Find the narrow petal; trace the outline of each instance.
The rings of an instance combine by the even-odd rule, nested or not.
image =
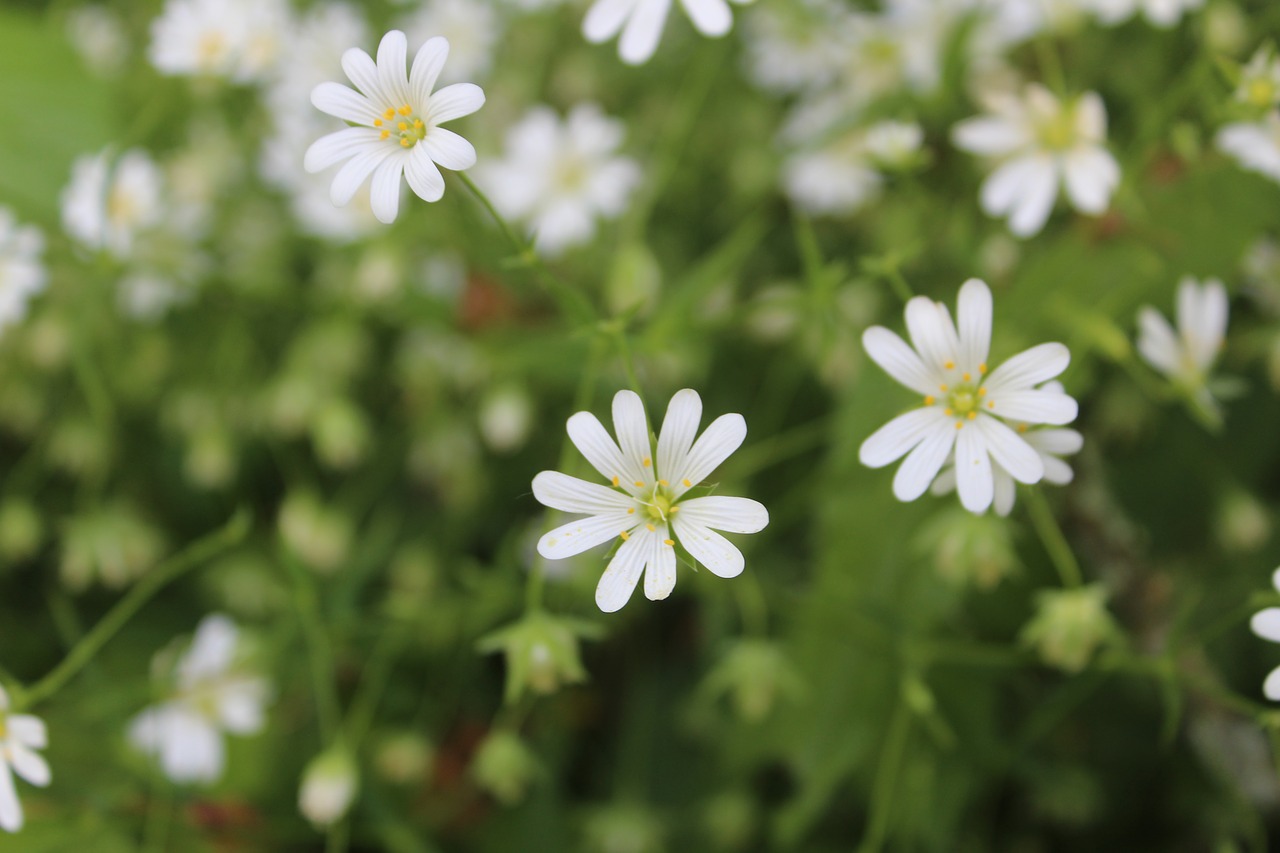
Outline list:
[[[1060,393],[1036,390],[1022,390],[996,393],[989,395],[987,405],[983,411],[1011,421],[1033,424],[1061,425],[1074,421],[1078,413],[1078,405],[1072,397]]]
[[[711,37],[717,37],[722,36],[729,32],[732,26],[732,14],[725,0],[681,0],[682,5],[696,29],[704,35]]]
[[[645,573],[645,595],[650,600],[661,600],[667,598],[672,591],[676,582],[677,564],[674,547],[667,544],[669,533],[664,525],[649,537],[650,547],[650,555]]]
[[[235,623],[224,614],[214,613],[203,618],[197,628],[190,647],[178,665],[179,678],[188,685],[197,681],[221,676],[233,661],[239,639],[239,631]]]
[[[927,491],[951,452],[958,432],[950,423],[950,419],[944,417],[941,422],[937,422],[928,431],[922,440],[902,463],[895,475],[893,486],[895,497],[904,502],[914,501]]]
[[[1063,372],[1070,362],[1070,351],[1061,343],[1045,343],[1031,348],[1010,358],[992,372],[984,385],[990,395],[1006,391],[1027,389],[1054,378]]]
[[[560,511],[595,515],[600,514],[626,513],[627,509],[634,507],[634,500],[612,489],[555,471],[544,471],[533,477],[532,486],[534,497],[544,505]]]
[[[1009,217],[1009,227],[1012,233],[1020,237],[1028,237],[1037,233],[1042,229],[1052,211],[1057,194],[1058,172],[1051,159],[1046,156],[1036,159],[1034,168],[1027,171],[1019,198]]]
[[[443,37],[437,36],[427,40],[419,49],[414,59],[410,73],[409,84],[413,97],[413,103],[420,106],[427,104],[449,54],[449,42]]]
[[[361,48],[350,48],[344,52],[341,58],[342,68],[357,90],[361,93],[373,104],[378,113],[392,105],[392,97],[380,88],[377,67],[373,59]]]
[[[398,30],[391,30],[384,35],[379,44],[377,55],[377,76],[379,88],[383,95],[391,100],[387,106],[398,107],[411,104],[411,97],[408,85],[407,39],[404,33]]]
[[[23,827],[23,816],[20,803],[18,799],[11,771],[6,763],[0,760],[0,827],[10,832],[17,832]]]
[[[40,719],[30,715],[21,714],[9,716],[6,721],[11,737],[16,741],[28,747],[35,749],[44,749],[47,745],[47,733],[45,723]]]
[[[979,430],[966,427],[957,431],[955,452],[956,456],[957,488],[962,505],[972,513],[983,513],[991,504],[994,497],[994,483],[990,457],[982,434]]]
[[[626,64],[639,65],[648,60],[656,50],[669,9],[671,0],[641,0],[630,17],[619,41],[619,56]]]
[[[1263,688],[1264,694],[1267,698],[1273,701],[1280,701],[1280,667],[1273,669],[1264,682]]]
[[[425,201],[432,202],[438,201],[443,195],[445,185],[443,177],[433,161],[427,148],[423,146],[414,146],[404,164],[406,180],[414,193]]]
[[[959,342],[960,346],[959,361],[962,370],[977,376],[981,365],[987,361],[991,337],[993,308],[991,293],[985,282],[975,278],[965,282],[959,292],[957,313]]]
[[[884,327],[874,326],[865,330],[862,337],[864,349],[875,363],[899,383],[923,395],[929,395],[937,392],[938,381],[913,349],[897,335]]]
[[[670,484],[674,495],[678,497],[707,477],[743,443],[747,432],[745,421],[740,414],[730,413],[721,416],[712,422],[693,445],[684,461],[684,465],[676,471]]]
[[[657,478],[654,470],[647,418],[643,403],[635,391],[623,390],[616,393],[612,402],[613,423],[623,457],[629,464],[629,469],[641,483],[652,484]]]
[[[616,512],[577,519],[560,526],[543,535],[537,543],[538,553],[547,559],[556,560],[574,556],[619,536],[623,532],[632,530],[636,525],[635,517],[622,512]]]
[[[999,466],[1017,481],[1029,484],[1039,482],[1045,473],[1041,455],[1014,431],[994,418],[983,415],[971,422],[963,432],[972,426],[981,436],[987,450]]]
[[[476,152],[471,143],[461,136],[444,128],[433,127],[421,144],[425,145],[433,161],[443,167],[456,171],[466,170],[475,165],[477,159]]]
[[[1026,146],[1030,141],[1029,136],[1025,129],[1007,119],[991,116],[983,116],[963,121],[954,126],[951,133],[952,142],[956,147],[973,154],[984,156],[1001,157],[1009,155]]]
[[[162,735],[161,747],[161,764],[167,776],[175,782],[212,782],[221,775],[225,761],[224,745],[221,733],[201,717],[189,712],[174,713],[166,717],[167,729]]]
[[[769,518],[767,509],[759,502],[748,498],[725,496],[707,496],[681,502],[678,506],[678,516],[716,530],[737,533],[755,533],[767,526]]]
[[[1015,502],[1016,494],[1016,484],[1014,480],[1008,473],[998,466],[992,469],[993,481],[993,508],[998,515],[1005,517],[1009,515]]]
[[[926,369],[932,372],[941,372],[954,369],[958,353],[958,336],[946,307],[926,297],[913,297],[906,305],[905,318],[912,345],[921,357]]]
[[[1111,196],[1119,182],[1120,170],[1113,156],[1103,148],[1096,146],[1085,146],[1070,152],[1065,158],[1064,173],[1067,195],[1074,207],[1081,212],[1094,215],[1104,212],[1108,207]]]
[[[19,744],[12,744],[9,748],[10,762],[15,773],[29,783],[39,787],[45,787],[50,783],[51,775],[49,767],[44,758],[34,751]]]
[[[363,151],[350,159],[335,175],[330,192],[330,197],[334,204],[341,207],[348,203],[362,184],[378,167],[383,162],[395,152],[391,146],[380,147]]]
[[[1043,481],[1055,485],[1066,485],[1074,479],[1074,473],[1070,465],[1063,460],[1056,457],[1042,454],[1041,458],[1045,471]]]
[[[638,528],[635,533],[621,545],[601,577],[595,595],[597,606],[605,613],[616,612],[627,603],[652,553],[651,539],[655,535],[644,528]]]
[[[1169,376],[1176,376],[1182,371],[1181,358],[1181,350],[1177,336],[1163,315],[1150,306],[1143,306],[1139,311],[1138,317],[1139,331],[1137,343],[1139,354],[1156,369]]]
[[[1026,441],[1043,454],[1050,454],[1059,456],[1077,453],[1083,448],[1083,435],[1074,429],[1046,429],[1029,432],[1024,437]]]
[[[1280,607],[1271,607],[1254,614],[1250,622],[1250,628],[1258,637],[1275,642],[1280,642]]]
[[[442,88],[431,96],[426,109],[429,123],[436,125],[474,113],[485,104],[485,95],[480,87],[471,83],[457,83]]]
[[[579,412],[569,418],[567,428],[570,439],[591,465],[607,480],[612,481],[618,477],[618,484],[634,493],[636,474],[624,458],[618,447],[595,416],[588,412]]]
[[[993,216],[1003,216],[1012,211],[1016,205],[1030,179],[1030,175],[1038,169],[1037,160],[1032,157],[1020,157],[1002,165],[992,172],[983,183],[980,192],[980,202],[984,211]]]
[[[327,114],[343,120],[366,126],[372,126],[374,120],[380,118],[381,112],[367,98],[348,87],[334,82],[324,82],[315,87],[311,94],[311,102],[318,109]]]
[[[717,576],[730,579],[742,573],[745,565],[745,560],[739,549],[724,537],[707,527],[681,515],[677,515],[673,522],[676,538],[695,560]]]
[[[683,389],[673,395],[665,415],[658,440],[657,455],[658,475],[671,480],[673,472],[682,469],[697,433],[702,413],[702,406],[699,394],[691,389]]]
[[[310,145],[304,156],[304,170],[313,173],[321,171],[337,163],[350,158],[380,144],[379,132],[371,128],[359,127],[349,127],[322,137]]]
[[[265,723],[263,708],[268,690],[266,682],[261,679],[248,677],[239,677],[231,681],[223,683],[217,697],[217,719],[226,731],[244,735],[256,733],[262,729]]]
[[[939,407],[922,407],[898,416],[883,426],[864,441],[859,450],[859,460],[869,468],[879,468],[892,463],[916,447],[930,432],[944,427],[949,428],[948,419]]]
[[[600,43],[614,37],[622,28],[640,0],[596,0],[584,18],[582,32],[587,41],[591,43]]]
[[[405,162],[408,158],[404,156],[388,156],[374,170],[371,183],[371,208],[376,218],[385,224],[392,224],[397,217],[401,191],[401,183]]]

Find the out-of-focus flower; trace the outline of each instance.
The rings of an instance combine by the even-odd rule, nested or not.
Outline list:
[[[726,696],[738,717],[747,723],[758,723],[767,718],[781,699],[794,699],[803,694],[804,684],[794,666],[779,646],[767,640],[744,639],[733,643],[706,677],[699,690],[714,698]]]
[[[1118,629],[1106,606],[1106,591],[1101,585],[1095,584],[1078,588],[1058,590],[1044,590],[1037,595],[1037,610],[1035,615],[1024,627],[1020,634],[1020,642],[1036,650],[1043,662],[1069,673],[1077,673],[1085,667],[1099,646],[1118,635]]]
[[[326,507],[311,493],[299,491],[287,496],[279,511],[278,526],[282,538],[291,551],[310,567],[322,572],[332,572],[347,559],[353,534],[350,518],[338,510]]]
[[[844,30],[837,23],[849,13],[840,5],[826,0],[806,0],[806,2],[779,4],[763,4],[745,21],[744,36],[748,74],[758,85],[771,91],[786,93],[819,88],[833,81],[848,52],[848,45],[840,38]]]
[[[676,539],[694,559],[724,579],[737,576],[744,569],[743,553],[715,530],[739,533],[757,533],[768,524],[768,512],[762,504],[749,498],[719,496],[685,497],[740,446],[746,435],[746,422],[740,414],[725,414],[713,421],[695,442],[703,408],[698,392],[686,388],[672,397],[658,440],[656,466],[643,402],[633,391],[619,391],[613,399],[613,420],[619,443],[615,443],[598,419],[589,412],[578,412],[566,422],[569,438],[592,466],[612,485],[612,489],[552,471],[539,472],[532,484],[535,497],[547,507],[588,516],[551,530],[536,545],[541,556],[552,560],[569,557],[618,537],[622,542],[597,585],[596,604],[605,612],[614,612],[627,603],[642,573],[645,577],[645,594],[651,601],[667,598],[676,584]]]
[[[1268,607],[1254,614],[1250,623],[1251,630],[1259,637],[1274,642],[1280,642],[1280,607]],[[1272,701],[1280,701],[1280,667],[1276,667],[1268,675],[1263,684],[1263,691],[1265,696]],[[1273,573],[1272,580],[1275,590],[1280,591],[1280,568]]]
[[[31,784],[44,788],[50,783],[51,773],[45,759],[37,753],[48,745],[45,723],[33,715],[10,713],[10,702],[7,692],[0,686],[0,827],[9,832],[16,832],[23,827],[23,814],[13,779],[15,774]]]
[[[351,806],[358,788],[359,780],[356,764],[347,750],[339,743],[312,759],[304,770],[299,792],[299,810],[311,823],[319,827],[327,827],[344,817]]]
[[[579,637],[593,637],[600,634],[596,627],[580,620],[553,617],[543,612],[535,612],[482,638],[478,644],[479,651],[487,653],[503,650],[506,659],[507,669],[505,700],[509,703],[515,702],[527,690],[543,695],[555,692],[562,685],[586,681],[587,674],[582,664],[579,649]]]
[[[67,32],[70,40],[90,69],[99,74],[112,75],[120,70],[129,54],[129,40],[119,16],[102,5],[86,5],[75,8],[67,15]]]
[[[623,802],[596,809],[586,818],[583,829],[583,849],[589,853],[660,853],[664,848],[663,842],[664,830],[662,821],[649,809],[635,803]]]
[[[878,197],[884,181],[879,168],[900,169],[909,167],[919,155],[924,131],[915,123],[887,121],[841,133],[816,148],[797,152],[788,157],[783,166],[783,181],[788,195],[802,210],[815,215],[840,215],[853,213]]]
[[[533,421],[533,405],[529,394],[522,385],[509,385],[496,388],[487,393],[481,402],[478,415],[480,432],[486,444],[495,451],[501,453],[510,453],[524,445]]]
[[[436,165],[455,170],[465,170],[476,164],[475,150],[466,139],[438,125],[477,111],[486,100],[482,90],[472,83],[457,83],[432,92],[449,53],[449,44],[444,38],[434,37],[422,45],[407,72],[407,37],[395,29],[382,37],[376,62],[364,51],[354,47],[343,53],[343,68],[359,91],[334,82],[321,83],[312,93],[312,103],[321,111],[355,125],[327,135],[309,146],[304,159],[304,168],[315,173],[345,161],[330,187],[333,204],[344,206],[371,175],[370,203],[375,216],[384,223],[393,223],[398,212],[402,174],[415,194],[428,202],[441,199],[445,182]]]
[[[281,54],[290,25],[290,9],[286,0],[166,0],[162,14],[151,23],[150,61],[163,75],[221,77],[236,83],[259,82],[272,72]]]
[[[166,214],[162,204],[163,182],[161,171],[146,152],[132,148],[113,160],[109,151],[79,158],[73,165],[72,178],[62,197],[62,222],[68,234],[87,248],[106,251],[119,259],[128,259],[140,232],[159,223]]]
[[[1222,151],[1236,160],[1241,168],[1261,174],[1280,183],[1280,111],[1271,110],[1261,120],[1250,122],[1236,122],[1223,126],[1215,136],[1215,144]]]
[[[585,38],[592,43],[602,43],[621,33],[618,46],[619,57],[628,64],[637,65],[646,62],[656,50],[672,0],[595,0],[584,19],[582,29]],[[727,0],[678,0],[698,32],[710,37],[719,37],[728,33],[732,26],[732,14]],[[732,0],[739,5],[753,0]]]
[[[46,281],[46,272],[42,259],[44,244],[43,235],[34,225],[19,225],[14,214],[9,208],[0,206],[0,330],[21,320],[26,316],[28,304],[32,297],[44,289]]]
[[[388,733],[380,739],[373,751],[373,765],[381,777],[394,784],[405,785],[418,782],[427,777],[435,760],[435,750],[431,742],[415,729]]]
[[[520,737],[511,730],[493,730],[476,750],[470,769],[470,775],[479,786],[504,805],[511,806],[523,800],[529,788],[541,771],[537,758]]]
[[[400,21],[400,28],[413,43],[424,42],[432,37],[444,37],[450,43],[449,66],[441,75],[442,81],[483,80],[491,69],[494,56],[494,48],[502,32],[502,18],[489,0],[434,0],[430,3],[420,4],[415,12]]]
[[[158,757],[163,771],[174,783],[214,782],[222,775],[225,759],[223,732],[242,735],[254,734],[262,729],[269,692],[268,681],[243,667],[240,633],[234,623],[224,615],[212,614],[201,620],[188,650],[175,662],[169,649],[158,654],[154,662],[155,675],[167,684],[165,701],[144,710],[129,723],[128,738],[140,751]]]
[[[1105,211],[1121,176],[1115,158],[1103,147],[1106,135],[1106,110],[1100,97],[1091,91],[1065,104],[1039,84],[1029,84],[1021,98],[1005,93],[987,96],[985,106],[989,114],[961,121],[952,131],[954,145],[973,154],[995,158],[999,163],[981,187],[981,205],[990,216],[1008,216],[1010,231],[1025,238],[1042,230],[1057,197],[1059,184],[1064,184],[1068,200],[1077,210],[1094,216]]]
[[[1179,22],[1184,13],[1202,7],[1205,0],[1086,0],[1086,4],[1104,25],[1114,25],[1120,23],[1141,12],[1147,21],[1154,26],[1162,28],[1171,28]]]
[[[922,551],[930,557],[939,575],[956,586],[973,586],[981,590],[991,589],[1017,569],[1019,562],[1014,546],[1011,524],[1003,518],[985,514],[976,516],[961,509],[951,509],[938,513],[921,529],[917,540]]]
[[[1268,44],[1260,48],[1241,70],[1240,77],[1234,92],[1234,100],[1258,109],[1269,109],[1280,105],[1280,57],[1275,56],[1274,45]]]
[[[642,175],[636,161],[616,154],[624,135],[623,123],[605,116],[596,104],[578,104],[562,122],[550,107],[534,107],[507,132],[505,159],[489,162],[478,171],[477,178],[504,216],[528,223],[537,248],[546,255],[558,255],[568,248],[589,241],[595,233],[595,218],[614,219],[626,209],[627,201]]]
[[[73,517],[67,523],[62,538],[61,576],[67,587],[74,592],[83,591],[97,577],[108,587],[120,587],[140,576],[153,566],[162,553],[164,545],[161,534],[127,504],[112,504]]]
[[[1006,423],[1064,425],[1077,416],[1077,402],[1063,392],[1039,387],[1065,370],[1071,355],[1061,343],[1042,344],[1018,354],[988,374],[987,361],[991,337],[992,303],[990,290],[981,280],[971,279],[961,287],[958,303],[958,329],[945,305],[925,297],[914,297],[906,306],[906,320],[912,346],[884,327],[871,327],[863,334],[863,345],[870,357],[898,382],[924,396],[922,407],[895,418],[863,442],[859,459],[871,468],[883,467],[907,455],[894,478],[894,492],[899,500],[912,501],[924,493],[954,451],[957,488],[963,507],[978,514],[993,504],[997,467],[1019,482],[1035,484],[1046,475],[1043,456]]]
[[[1184,277],[1179,284],[1177,298],[1177,332],[1173,329],[1163,315],[1150,306],[1143,306],[1138,313],[1139,331],[1137,349],[1144,359],[1210,412],[1216,412],[1217,406],[1208,387],[1209,373],[1224,343],[1228,321],[1229,305],[1225,287],[1217,279],[1208,279],[1202,285],[1190,277]]]

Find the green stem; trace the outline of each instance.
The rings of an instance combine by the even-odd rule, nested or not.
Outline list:
[[[643,392],[635,369],[625,328],[619,323],[614,323],[611,330],[612,336],[616,343],[620,358],[632,390],[643,397]]]
[[[294,584],[294,600],[306,642],[311,672],[313,695],[316,706],[318,723],[324,745],[332,744],[338,733],[338,725],[340,717],[339,702],[332,679],[334,671],[331,646],[321,618],[318,594],[313,579],[305,568],[289,554],[284,558]]]
[[[1060,97],[1064,97],[1067,92],[1066,81],[1062,63],[1055,46],[1050,42],[1050,37],[1046,34],[1035,39],[1035,49],[1041,73],[1051,89]]]
[[[223,527],[201,538],[166,560],[145,576],[80,640],[54,669],[15,700],[15,710],[25,709],[51,697],[92,660],[103,646],[157,593],[183,573],[242,541],[251,527],[249,512],[240,508]]]
[[[350,706],[345,727],[345,745],[355,753],[371,726],[374,713],[388,681],[396,654],[400,649],[409,626],[396,619],[389,619],[365,665],[362,678]]]
[[[886,277],[891,287],[899,298],[905,303],[910,301],[914,296],[912,289],[901,272],[895,265],[886,270]]]
[[[874,853],[882,848],[887,834],[897,780],[910,729],[910,712],[900,690],[885,740],[871,795],[871,814],[866,835],[859,849],[860,853]]]
[[[1082,572],[1076,559],[1042,492],[1037,488],[1024,490],[1027,497],[1027,505],[1032,522],[1064,586],[1068,588],[1077,588],[1083,584]]]

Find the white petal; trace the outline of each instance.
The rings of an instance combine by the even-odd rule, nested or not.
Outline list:
[[[198,625],[190,647],[177,667],[180,680],[185,685],[220,676],[227,670],[234,658],[240,633],[234,622],[224,614],[214,613],[204,617]]]
[[[926,297],[918,296],[908,300],[905,311],[905,319],[913,347],[920,355],[926,369],[933,372],[950,370],[944,366],[950,362],[953,369],[958,355],[958,336],[946,307]]]
[[[651,485],[657,478],[654,470],[647,418],[643,403],[635,391],[621,390],[616,393],[612,402],[613,423],[623,457],[630,463],[630,470],[637,475],[635,479]]]
[[[641,526],[628,540],[624,541],[603,573],[597,586],[595,597],[597,605],[604,613],[616,612],[627,603],[651,554],[651,538],[655,535]]]
[[[401,190],[401,181],[405,163],[409,158],[405,156],[387,156],[374,170],[371,183],[370,195],[371,209],[377,219],[385,224],[392,224],[397,217]]]
[[[17,832],[23,827],[23,817],[20,803],[18,799],[11,771],[5,762],[0,761],[0,827],[10,832]]]
[[[677,497],[683,494],[690,488],[699,484],[739,447],[745,439],[747,431],[744,418],[739,414],[732,413],[721,416],[712,422],[692,446],[680,469],[676,470],[670,484],[672,491]]]
[[[641,0],[629,20],[619,41],[619,56],[626,64],[637,65],[648,60],[656,50],[669,9],[671,0]]]
[[[1258,637],[1275,642],[1280,642],[1280,607],[1269,607],[1253,615],[1250,622],[1250,628]]]
[[[390,100],[388,106],[399,108],[404,105],[413,106],[408,85],[407,42],[405,34],[397,29],[385,33],[379,44],[376,61],[378,82],[381,93]]]
[[[40,719],[30,715],[20,714],[9,716],[6,723],[12,739],[30,748],[37,749],[44,749],[47,745],[47,733],[45,723]]]
[[[485,95],[479,86],[469,83],[457,83],[445,87],[432,94],[426,109],[429,123],[436,125],[474,113],[485,104]]]
[[[324,82],[315,87],[311,94],[311,102],[320,111],[340,119],[371,127],[375,119],[380,118],[382,111],[377,109],[368,99],[346,86],[333,82]]]
[[[1263,688],[1264,694],[1267,698],[1273,701],[1280,701],[1280,667],[1273,669],[1264,682]]]
[[[633,484],[638,474],[626,460],[617,446],[596,417],[588,412],[579,412],[569,418],[567,424],[568,437],[591,465],[608,481],[618,478],[618,484],[632,492],[637,488]]]
[[[868,467],[879,468],[892,463],[917,446],[931,431],[950,427],[947,418],[939,407],[921,407],[896,417],[879,429],[864,441],[859,450],[859,460]]]
[[[596,0],[584,19],[582,31],[587,41],[593,43],[600,43],[611,38],[619,32],[636,6],[641,0]]]
[[[373,59],[361,48],[350,48],[344,52],[341,58],[341,64],[344,71],[356,88],[360,92],[374,105],[373,109],[380,113],[388,107],[395,106],[391,93],[384,92],[379,85],[377,67]]]
[[[939,496],[947,494],[955,490],[956,484],[954,461],[951,460],[952,464],[946,466],[942,469],[934,480],[929,490],[932,495]]]
[[[1181,349],[1176,334],[1164,316],[1150,306],[1143,306],[1139,311],[1138,317],[1139,331],[1137,343],[1137,349],[1144,359],[1158,370],[1170,376],[1175,376],[1182,372],[1181,357]]]
[[[1026,146],[1030,140],[1025,128],[1003,118],[987,116],[983,116],[962,121],[952,128],[951,136],[954,146],[970,153],[983,156],[1006,156]]]
[[[1072,205],[1081,212],[1096,215],[1105,211],[1120,178],[1120,169],[1113,156],[1103,148],[1095,146],[1085,146],[1072,151],[1064,159],[1064,175],[1067,193]]]
[[[424,105],[428,103],[433,90],[449,54],[449,43],[445,38],[437,36],[427,40],[419,49],[414,59],[410,74],[410,87],[415,104]]]
[[[1042,455],[1041,458],[1044,465],[1044,474],[1043,481],[1055,485],[1066,485],[1074,479],[1074,473],[1070,465],[1064,461],[1054,456]]]
[[[224,745],[220,733],[201,717],[190,713],[177,713],[166,716],[167,730],[162,734],[161,751],[161,764],[169,778],[176,782],[212,782],[221,775],[224,764]]]
[[[979,366],[986,362],[988,356],[991,336],[993,310],[991,293],[985,282],[978,279],[968,279],[960,289],[957,312],[959,345],[959,363],[962,370],[976,376],[979,371]]]
[[[666,528],[662,527],[654,534],[649,537],[650,547],[650,554],[645,573],[645,595],[650,600],[661,600],[667,598],[672,591],[676,582],[677,568],[676,556],[673,546],[665,544],[668,534]]]
[[[1178,328],[1186,349],[1191,356],[1195,365],[1202,371],[1207,371],[1218,355],[1226,330],[1228,310],[1228,301],[1225,289],[1220,281],[1210,279],[1201,287],[1194,280],[1188,277],[1180,281],[1177,304]]]
[[[31,750],[19,744],[11,744],[10,749],[10,762],[15,773],[29,783],[39,787],[45,787],[50,783],[51,777],[49,766],[43,757]]]
[[[658,440],[657,455],[658,475],[670,480],[673,472],[682,468],[696,436],[702,412],[700,396],[693,389],[682,389],[672,397],[665,415]]]
[[[951,419],[943,417],[928,430],[923,439],[907,457],[897,471],[893,483],[894,496],[905,502],[914,501],[926,492],[951,452],[958,432],[951,424]]]
[[[956,457],[957,489],[962,505],[972,513],[983,513],[991,504],[994,497],[994,481],[986,443],[980,430],[967,427],[957,430],[955,453]]]
[[[972,427],[980,433],[987,450],[999,466],[1017,481],[1029,484],[1039,482],[1044,474],[1044,466],[1040,454],[1014,431],[994,418],[983,415],[967,424],[965,431]]]
[[[456,171],[466,170],[475,165],[477,159],[475,150],[471,143],[461,136],[444,128],[433,127],[421,144],[426,146],[432,160],[441,166]]]
[[[445,187],[444,179],[425,146],[415,146],[406,159],[404,164],[406,180],[414,193],[425,201],[432,202],[438,201],[443,195]]]
[[[865,330],[862,337],[864,348],[873,361],[899,383],[923,395],[937,393],[937,381],[914,350],[896,334],[886,328],[875,326]]]
[[[1074,421],[1078,413],[1078,405],[1072,397],[1060,393],[1035,390],[1024,390],[994,393],[987,396],[988,403],[983,411],[1007,420],[1032,424],[1045,424],[1060,425]]]
[[[732,14],[725,0],[681,0],[683,7],[696,28],[704,35],[712,37],[722,36],[730,31],[732,24]]]
[[[759,502],[748,498],[725,496],[706,496],[681,502],[678,506],[678,516],[710,528],[735,533],[755,533],[767,526],[769,518],[767,509]]]
[[[304,156],[304,170],[313,173],[321,171],[341,161],[349,158],[380,143],[379,132],[371,128],[357,127],[349,127],[321,137],[309,146]]]
[[[739,549],[724,537],[707,527],[681,515],[677,515],[673,521],[676,538],[695,560],[717,576],[730,579],[742,573],[745,565],[745,560]]]
[[[1062,343],[1045,343],[1031,348],[1014,356],[995,369],[984,384],[989,394],[993,395],[1003,391],[1022,390],[1038,385],[1059,375],[1066,369],[1070,360],[1069,350]]]
[[[251,734],[260,731],[264,724],[263,706],[266,700],[267,686],[262,679],[247,677],[240,677],[228,682],[223,682],[217,696],[217,716],[224,729],[237,734]]]
[[[1012,233],[1020,237],[1027,237],[1038,233],[1043,227],[1051,212],[1057,195],[1058,171],[1049,157],[1045,156],[1035,159],[1036,167],[1028,171],[1017,202],[1010,215],[1009,226]]]
[[[987,177],[980,190],[980,200],[983,210],[993,216],[1004,216],[1014,209],[1031,179],[1031,175],[1040,169],[1039,161],[1034,157],[1021,157],[1000,166]]]
[[[1026,434],[1023,438],[1042,454],[1050,454],[1058,456],[1072,454],[1079,452],[1083,446],[1083,435],[1074,429],[1047,429],[1033,431]]]
[[[565,512],[587,514],[625,513],[627,509],[634,507],[634,500],[612,489],[555,471],[544,471],[533,477],[532,486],[534,497],[545,506]]]
[[[1092,142],[1100,143],[1105,139],[1107,128],[1107,120],[1105,106],[1100,96],[1095,92],[1090,91],[1082,95],[1076,105],[1075,119],[1077,134]]]
[[[625,511],[584,517],[564,524],[543,535],[537,543],[538,553],[547,559],[557,560],[576,555],[617,537],[624,531],[629,531],[636,527],[635,515],[627,515]]]
[[[998,515],[1005,517],[1009,515],[1015,502],[1016,494],[1016,484],[1012,477],[997,465],[992,469],[993,481],[993,508]]]
[[[330,197],[334,204],[340,207],[348,203],[363,183],[387,158],[396,153],[392,146],[388,145],[382,147],[367,149],[352,157],[335,175],[330,191]]]

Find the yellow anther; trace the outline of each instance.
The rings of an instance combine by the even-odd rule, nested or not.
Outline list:
[[[967,372],[962,374],[962,379],[965,383],[971,381],[971,374]]]
[[[626,530],[620,532],[620,536],[623,541],[628,540],[630,535]]]
[[[383,129],[380,133],[380,139],[384,140],[390,138],[390,130]]]
[[[988,401],[988,408],[990,409],[994,409],[995,405],[994,401]]]
[[[397,122],[397,129],[403,132],[408,130],[409,125],[404,122]]]
[[[924,398],[924,406],[930,406],[934,405],[935,401],[935,397],[931,395],[926,395]]]
[[[979,388],[977,392],[978,396],[985,396],[987,392],[987,388]]]
[[[988,369],[986,363],[981,363],[978,368],[980,373],[985,374]]]
[[[413,111],[411,106],[405,103],[399,110],[400,114],[406,116],[410,115]]]
[[[389,120],[395,117],[395,111],[393,108],[389,108],[383,113],[383,117],[388,120]]]
[[[670,539],[664,539],[664,544],[668,546],[674,546],[674,540]]]
[[[672,506],[669,511],[670,514],[674,514],[678,512],[679,510],[679,506]]]
[[[612,478],[612,485],[616,487],[620,485],[620,479],[617,475]]]
[[[945,409],[944,410],[944,415],[948,416],[952,416],[953,414],[953,410],[949,407]]]
[[[401,139],[400,142],[401,146],[406,148],[411,147],[412,143],[407,139]]]
[[[658,481],[659,485],[666,487],[669,486],[669,482],[667,480],[663,479],[659,479]]]
[[[970,411],[967,416],[968,420],[972,420],[976,419],[976,411]]]
[[[964,425],[962,421],[955,421],[955,426],[957,430],[961,429]]]
[[[642,461],[642,466],[647,468],[651,466],[651,458],[645,457]]]
[[[688,478],[682,480],[682,484],[687,488],[691,488],[692,484]]]
[[[941,384],[939,387],[941,392],[946,393],[948,390],[948,386],[945,384]]]
[[[640,480],[636,480],[635,482],[634,480],[634,486],[639,488],[644,486],[644,482]]]
[[[646,526],[647,530],[651,532],[655,532],[656,528],[653,524],[647,524]]]
[[[420,119],[415,119],[413,123],[414,127],[419,129],[424,126],[424,122]]]
[[[1028,429],[1028,425],[1024,423],[1018,425],[1016,430],[1020,433],[1025,433]]]
[[[380,127],[384,124],[382,119],[374,119],[373,124],[374,127]]]
[[[954,369],[955,365],[954,361],[949,360],[944,363],[944,368],[948,370]]]
[[[634,508],[628,508],[627,510],[627,514],[634,514],[635,510]]]

